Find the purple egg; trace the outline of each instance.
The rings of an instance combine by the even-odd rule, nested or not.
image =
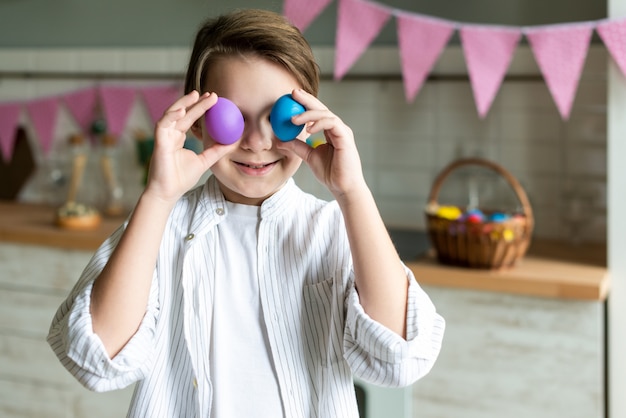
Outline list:
[[[216,104],[206,112],[205,116],[206,128],[209,135],[215,142],[226,145],[234,143],[241,138],[244,130],[244,119],[242,113],[233,102],[225,98],[219,97]]]

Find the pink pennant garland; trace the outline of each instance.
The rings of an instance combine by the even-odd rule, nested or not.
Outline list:
[[[616,64],[617,64],[623,74],[626,75],[626,18],[617,20],[601,22],[597,25],[596,30]]]
[[[100,91],[101,101],[105,119],[107,124],[107,131],[118,137],[122,134],[131,111],[135,96],[135,88],[130,87],[110,86],[101,86]]]
[[[391,12],[386,9],[370,3],[360,0],[340,0],[338,14],[334,76],[336,81],[342,78],[374,39],[391,16]]]
[[[469,25],[463,27],[460,31],[460,37],[470,80],[478,113],[482,119],[486,116],[499,89],[512,59],[513,55],[521,37],[521,30],[517,29],[488,26]]]
[[[152,121],[155,123],[162,117],[164,113],[182,94],[181,89],[177,86],[167,85],[169,86],[159,86],[142,88],[140,91],[144,99],[147,109]]]
[[[412,102],[421,88],[429,73],[444,49],[454,31],[454,24],[445,21],[414,15],[397,15],[398,39],[405,93],[406,101]]]
[[[54,135],[56,124],[59,103],[58,102],[59,98],[47,98],[43,99],[37,100],[31,102],[26,105],[29,114],[35,131],[38,137],[44,156],[49,153]]]
[[[285,0],[283,8],[283,15],[296,26],[303,33],[318,16],[333,0]]]
[[[15,145],[17,127],[19,123],[19,118],[21,110],[22,104],[15,102],[9,103],[0,103],[0,147],[4,161],[9,162],[12,158]]]
[[[582,72],[589,46],[593,28],[593,23],[583,23],[581,24],[566,24],[527,29],[526,34],[532,51],[561,116],[565,121],[569,118],[575,95]]]
[[[70,93],[63,96],[63,101],[78,125],[84,132],[89,132],[92,123],[95,117],[95,111],[97,100],[96,88],[87,88]]]

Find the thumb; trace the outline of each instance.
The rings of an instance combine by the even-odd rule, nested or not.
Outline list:
[[[236,143],[225,145],[216,143],[205,149],[198,155],[203,165],[206,169],[210,169],[214,164],[226,155],[234,148],[237,146]]]
[[[306,143],[300,140],[296,139],[294,140],[285,142],[281,142],[277,147],[278,149],[287,150],[294,153],[304,161],[307,162],[313,149],[313,148]]]

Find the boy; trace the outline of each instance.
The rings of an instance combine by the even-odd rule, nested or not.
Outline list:
[[[186,95],[174,103],[156,125],[154,150],[147,185],[127,223],[102,244],[53,321],[48,341],[61,361],[79,381],[92,390],[112,390],[138,382],[128,415],[134,417],[358,417],[352,375],[386,387],[408,385],[429,372],[440,350],[445,323],[395,251],[364,178],[352,131],[316,98],[320,76],[309,46],[298,30],[272,11],[241,10],[208,21],[197,34],[186,78]],[[201,116],[217,102],[217,96],[228,98],[241,109],[246,124],[241,139],[230,145],[217,144],[207,133]],[[273,134],[268,115],[275,101],[287,92],[307,110],[291,119],[294,124],[307,126],[295,141],[281,142]],[[337,200],[326,203],[301,191],[291,179],[303,160]],[[205,150],[199,155],[182,147],[188,130],[204,141]],[[307,136],[323,131],[327,143],[313,148],[305,143]],[[213,174],[203,186],[188,191],[209,168]]]

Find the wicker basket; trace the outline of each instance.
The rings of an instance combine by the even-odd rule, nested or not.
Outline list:
[[[444,264],[474,268],[495,269],[510,267],[525,254],[530,244],[534,221],[531,206],[525,192],[515,177],[498,164],[490,161],[478,158],[468,158],[454,161],[442,170],[435,180],[431,189],[426,212],[427,227],[430,240],[436,251],[438,260]],[[437,201],[440,189],[447,176],[454,170],[469,165],[475,165],[489,168],[503,177],[513,189],[523,209],[522,213],[513,214],[503,221],[491,221],[488,217],[478,222],[471,222],[462,217],[458,219],[448,219],[437,214],[437,208],[441,208]],[[480,208],[483,213],[488,215],[496,211]]]

